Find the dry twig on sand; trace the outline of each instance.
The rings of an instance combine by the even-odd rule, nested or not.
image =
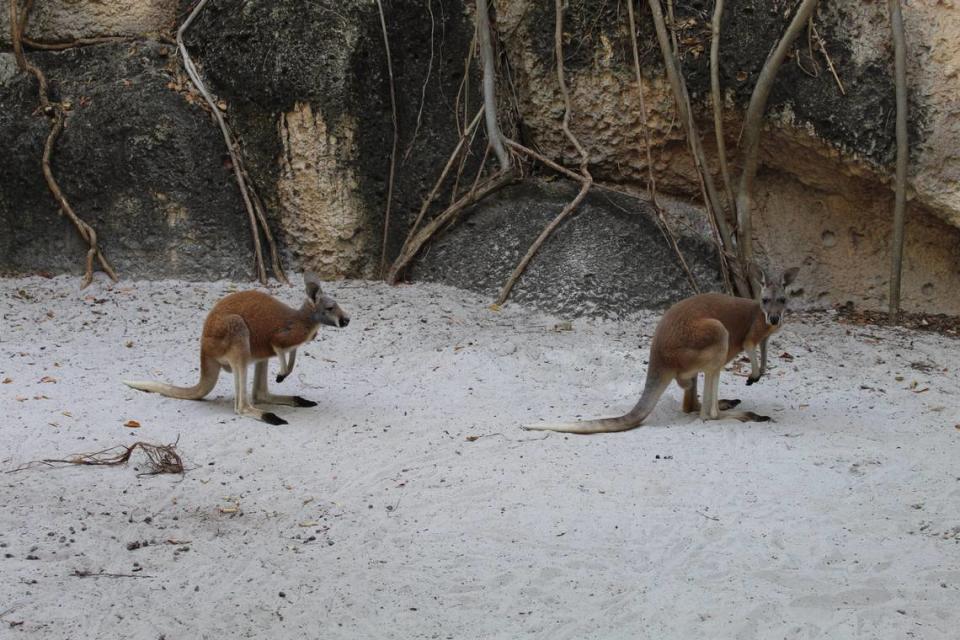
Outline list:
[[[159,445],[141,441],[137,441],[130,445],[119,445],[91,453],[79,453],[63,459],[45,459],[25,464],[6,473],[11,473],[33,468],[38,465],[52,466],[61,465],[108,466],[117,466],[127,464],[135,450],[140,449],[146,457],[146,465],[149,471],[138,474],[139,476],[165,474],[184,474],[183,461],[177,449],[177,442],[166,445]]]

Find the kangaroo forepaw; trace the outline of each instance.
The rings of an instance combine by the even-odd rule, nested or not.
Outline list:
[[[287,375],[283,374],[277,374],[276,379],[276,383],[280,383],[283,382]]]
[[[274,413],[270,412],[264,412],[262,415],[262,420],[267,423],[271,425],[285,425],[289,423]]]
[[[293,396],[293,399],[297,407],[312,407],[317,406],[317,402],[298,396]]]
[[[733,408],[737,406],[741,403],[741,399],[722,399],[718,401],[718,408],[721,410],[728,410]]]
[[[759,381],[760,380],[760,376],[755,376],[757,377],[749,376],[746,381],[746,385],[749,386]]]

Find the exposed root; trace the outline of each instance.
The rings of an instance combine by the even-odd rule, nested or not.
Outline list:
[[[287,282],[285,275],[280,267],[276,247],[261,206],[256,205],[246,178],[247,173],[244,167],[239,149],[226,123],[219,107],[205,86],[183,40],[183,35],[209,0],[200,0],[177,31],[176,42],[182,58],[184,68],[191,81],[204,98],[219,126],[232,162],[234,172],[248,216],[254,248],[255,263],[258,279],[265,284],[267,279],[260,236],[260,228],[264,232],[271,254],[275,276],[282,282]]]
[[[642,78],[639,61],[639,52],[636,37],[636,27],[632,0],[627,3],[629,25],[635,73],[639,97],[639,104],[641,125],[644,141],[644,146],[647,158],[648,182],[651,203],[657,216],[660,228],[665,238],[671,245],[695,293],[701,293],[697,283],[678,245],[677,240],[657,200],[656,181],[654,173],[650,139],[647,121],[647,116]],[[721,4],[722,0],[718,0]]]
[[[472,121],[463,132],[454,150],[451,154],[441,174],[423,202],[417,216],[408,233],[400,252],[401,256],[405,255],[410,247],[424,217],[427,211],[437,196],[452,167],[461,155],[472,132],[476,129],[483,112],[482,106]],[[385,278],[388,283],[394,284],[398,281],[400,273],[403,267],[399,265],[399,257],[391,266]]]
[[[831,58],[828,53],[824,42],[813,24],[811,14],[811,20],[809,24],[809,28],[817,42],[820,50],[824,56],[827,63],[827,65],[837,84],[841,95],[845,95],[845,89],[837,73]]]
[[[573,212],[586,196],[594,182],[588,168],[589,155],[569,127],[571,103],[564,73],[562,40],[563,36],[563,0],[555,0],[555,53],[558,83],[564,104],[564,111],[562,126],[564,133],[580,155],[580,176],[581,188],[574,200],[566,205],[554,219],[541,233],[529,248],[501,289],[496,304],[501,305],[506,301],[513,287],[543,243],[562,222]]]
[[[802,0],[784,34],[769,55],[763,66],[751,96],[743,126],[743,166],[736,194],[736,209],[738,218],[737,243],[740,265],[747,273],[751,290],[756,290],[758,284],[745,266],[753,263],[752,213],[753,199],[753,184],[757,169],[761,128],[767,101],[779,68],[794,42],[815,11],[818,0]]]
[[[434,41],[435,19],[432,7],[432,0],[426,0],[431,25],[430,46],[430,56],[428,62],[428,66],[421,89],[421,94],[420,103],[417,115],[416,124],[411,139],[403,156],[403,162],[405,163],[411,154],[421,126],[423,110],[426,99],[426,91],[430,80],[434,58]]]
[[[516,177],[513,171],[499,172],[479,185],[457,200],[423,227],[406,245],[394,262],[387,278],[388,282],[395,284],[401,272],[409,266],[413,259],[437,232],[451,223],[467,208],[485,198],[501,188],[514,181]]]
[[[725,256],[735,248],[733,231],[725,215],[711,175],[707,167],[706,158],[692,112],[688,91],[677,59],[673,52],[659,0],[648,0],[658,42],[679,113],[704,196],[704,200],[711,222],[719,238],[718,245],[721,267],[726,282],[732,271],[736,292],[744,297],[750,295],[749,283],[738,275],[738,270],[732,270]]]
[[[385,208],[382,245],[380,264],[380,275],[383,276],[386,269],[386,257],[389,234],[389,225],[393,194],[399,133],[393,67],[387,29],[384,12],[381,0],[377,0],[383,38],[386,54],[389,81],[393,130],[393,137],[388,182],[387,198]]]
[[[41,108],[44,114],[51,118],[51,128],[45,142],[42,160],[42,170],[48,189],[56,201],[61,212],[68,217],[82,238],[89,245],[85,263],[85,273],[82,288],[92,283],[94,262],[99,261],[101,268],[114,282],[118,280],[117,275],[99,247],[97,234],[93,227],[78,216],[61,190],[52,171],[51,162],[55,141],[63,129],[65,120],[65,110],[62,104],[51,102],[49,96],[49,85],[44,73],[37,67],[28,61],[23,52],[22,37],[27,23],[32,0],[26,0],[20,15],[17,10],[17,0],[10,0],[9,11],[9,19],[11,27],[11,37],[15,58],[20,69],[30,73],[36,78],[39,86],[38,96]]]
[[[477,0],[476,5],[477,34],[483,75],[483,97],[485,109],[485,117],[488,140],[497,157],[501,173],[510,169],[510,160],[504,146],[503,137],[499,126],[495,87],[495,78],[496,72],[492,44],[492,39],[487,0]]]
[[[710,63],[711,87],[715,133],[719,163],[723,183],[727,199],[727,203],[732,219],[736,219],[735,198],[728,165],[722,117],[722,95],[719,80],[719,48],[721,32],[721,23],[724,5],[724,0],[716,0],[712,23],[712,29]]]
[[[20,35],[23,46],[36,50],[59,51],[80,47],[120,42],[126,42],[136,39],[132,36],[101,36],[85,38],[79,38],[69,41],[47,42],[35,40],[24,35]]]

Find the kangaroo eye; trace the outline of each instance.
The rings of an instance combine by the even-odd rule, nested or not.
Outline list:
[[[770,302],[770,298],[766,297],[765,296],[762,300],[763,304],[767,304]]]
[[[787,299],[782,297],[778,299],[778,303],[783,304],[784,304],[788,301],[785,300]]]

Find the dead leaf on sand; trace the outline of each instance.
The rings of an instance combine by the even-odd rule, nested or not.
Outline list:
[[[141,424],[137,421],[132,419],[125,422],[123,426],[130,428],[140,428]]]

